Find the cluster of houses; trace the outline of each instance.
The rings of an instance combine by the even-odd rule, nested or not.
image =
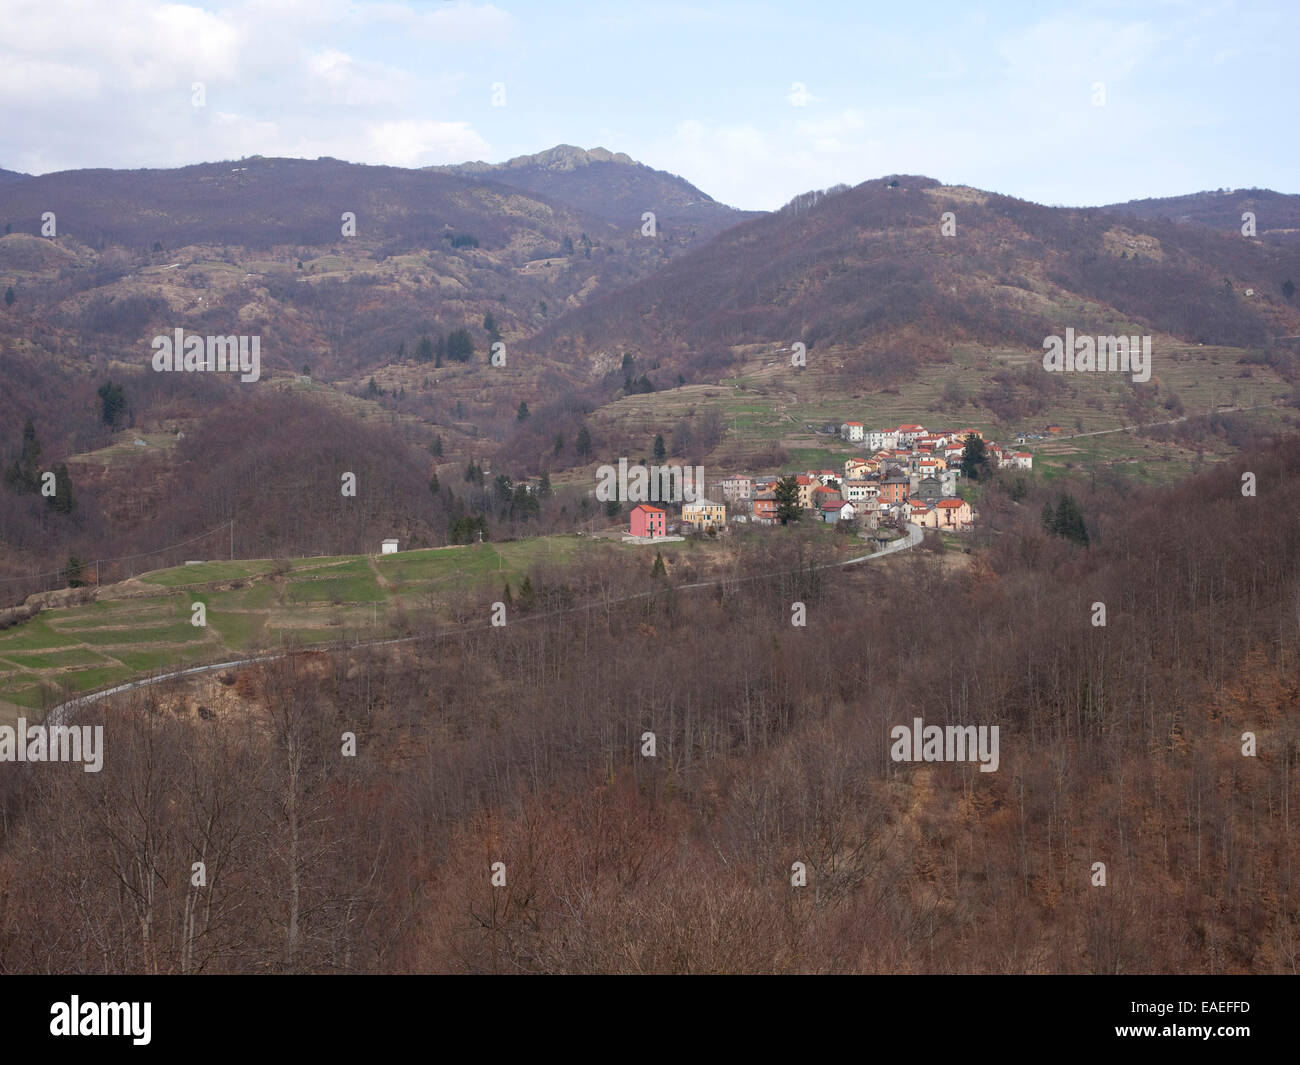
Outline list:
[[[868,430],[860,422],[845,422],[839,432],[846,442],[864,444],[870,456],[848,458],[841,469],[809,470],[794,476],[802,511],[828,523],[847,522],[874,531],[883,523],[901,526],[909,522],[928,528],[962,531],[973,529],[975,517],[969,503],[956,495],[966,440],[970,436],[985,439],[979,430],[928,430],[918,423],[890,429]],[[708,486],[712,499],[681,505],[680,531],[718,531],[726,527],[728,506],[732,510],[732,522],[778,523],[777,477],[754,477],[736,473]],[[630,535],[654,539],[677,530],[664,508],[642,503],[631,512]],[[994,442],[985,440],[985,456],[997,468],[1031,470],[1033,461],[1031,453],[1003,448]]]

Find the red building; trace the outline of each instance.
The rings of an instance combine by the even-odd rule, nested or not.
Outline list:
[[[778,513],[778,504],[774,492],[767,491],[758,493],[753,501],[753,517],[756,522],[771,524],[776,522]]]
[[[910,496],[910,478],[900,476],[885,478],[880,484],[879,498],[882,503],[888,504],[901,503]]]
[[[666,513],[663,509],[639,503],[630,513],[630,532],[632,536],[649,537],[666,536]]]

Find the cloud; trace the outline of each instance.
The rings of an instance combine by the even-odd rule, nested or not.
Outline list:
[[[378,123],[365,130],[365,160],[372,163],[408,167],[461,162],[490,156],[491,148],[467,123],[423,120],[405,120]]]

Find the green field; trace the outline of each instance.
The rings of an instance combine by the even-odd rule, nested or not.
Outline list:
[[[585,536],[563,535],[505,543],[410,551],[391,556],[344,556],[283,561],[259,560],[216,561],[147,573],[124,585],[105,587],[95,603],[44,611],[37,617],[0,634],[0,724],[65,698],[67,693],[92,690],[144,674],[285,646],[325,645],[398,635],[389,612],[440,608],[449,592],[499,588],[508,580],[514,587],[537,565],[572,563],[598,545]],[[196,601],[206,604],[206,627],[193,626],[191,608]],[[713,550],[712,545],[674,544],[678,550]],[[613,548],[634,554],[641,550],[614,542]]]

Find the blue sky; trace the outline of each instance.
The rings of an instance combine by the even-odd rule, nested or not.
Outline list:
[[[1293,3],[919,3],[915,2],[691,3],[429,0],[248,0],[231,3],[159,3],[154,0],[0,0],[1,167],[37,173],[84,167],[174,166],[246,155],[332,156],[358,162],[413,166],[478,159],[497,161],[563,143],[621,151],[651,166],[680,174],[719,200],[746,208],[774,209],[801,191],[893,173],[918,173],[1049,203],[1091,204],[1225,187],[1259,186],[1300,193],[1297,129],[1299,6]],[[494,85],[504,85],[504,106],[493,105]],[[194,82],[203,83],[203,106],[195,106]]]

